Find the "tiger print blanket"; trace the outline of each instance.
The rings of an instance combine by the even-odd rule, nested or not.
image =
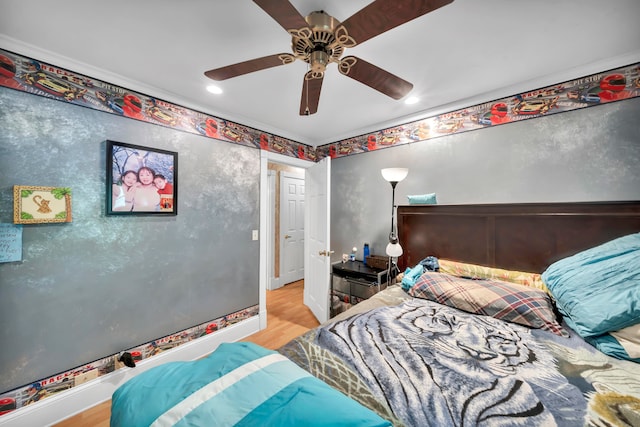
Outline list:
[[[469,314],[431,301],[407,298],[403,303],[365,311],[319,327],[285,345],[279,351],[314,375],[377,412],[395,425],[424,426],[640,426],[640,367],[634,363],[609,358],[584,342],[574,332],[569,339],[485,316]]]

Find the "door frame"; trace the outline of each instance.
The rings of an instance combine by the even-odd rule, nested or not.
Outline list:
[[[267,325],[266,290],[269,279],[269,253],[271,249],[269,246],[269,235],[273,233],[269,219],[270,200],[269,196],[268,163],[270,161],[276,163],[289,165],[304,169],[313,166],[314,162],[282,155],[264,150],[260,150],[260,199],[259,203],[260,207],[259,238],[260,255],[259,268],[259,316],[260,330],[265,329]]]
[[[276,196],[275,192],[276,188],[276,170],[267,170],[268,190],[267,204],[268,220],[268,224],[267,231],[265,231],[265,237],[267,241],[269,249],[275,248],[275,233],[271,232],[276,229],[275,217],[276,219],[275,204]],[[267,254],[267,281],[266,290],[273,290],[280,287],[279,278],[274,278],[275,270],[275,263],[272,256],[269,251]]]

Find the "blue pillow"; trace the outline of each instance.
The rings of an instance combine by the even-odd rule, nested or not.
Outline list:
[[[554,297],[559,311],[563,314],[568,325],[584,338],[601,335],[640,323],[640,233],[624,236],[558,261],[547,268],[542,275],[542,279]]]
[[[632,358],[616,338],[607,333],[596,337],[591,337],[586,339],[587,342],[595,347],[600,351],[615,358],[625,360],[630,360],[640,364],[640,358]]]
[[[409,204],[437,204],[436,197],[436,193],[429,193],[431,194],[413,195],[409,195],[407,196]]]

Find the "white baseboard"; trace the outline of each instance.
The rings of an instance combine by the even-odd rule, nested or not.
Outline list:
[[[7,414],[0,416],[0,426],[31,427],[49,426],[86,410],[98,404],[110,399],[114,391],[128,380],[149,369],[168,362],[177,361],[194,360],[207,355],[217,348],[221,343],[238,341],[260,330],[260,316],[254,316],[248,319],[224,328],[217,332],[179,346],[138,362],[135,368],[122,368],[40,401]]]

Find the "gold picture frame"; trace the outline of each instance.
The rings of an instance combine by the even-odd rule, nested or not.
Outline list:
[[[14,224],[56,223],[72,222],[71,199],[71,189],[66,187],[23,186],[14,185]]]

